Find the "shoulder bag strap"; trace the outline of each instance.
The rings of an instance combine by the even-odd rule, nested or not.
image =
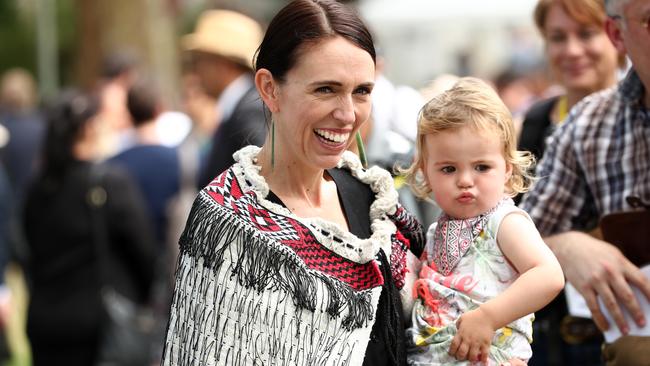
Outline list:
[[[96,164],[91,167],[90,171],[89,188],[87,192],[86,199],[88,205],[90,209],[92,234],[93,234],[93,244],[96,253],[98,265],[99,281],[102,289],[109,285],[109,273],[107,261],[109,257],[108,236],[108,231],[106,227],[106,216],[104,211],[107,200],[107,192],[103,184],[106,167],[100,164]]]

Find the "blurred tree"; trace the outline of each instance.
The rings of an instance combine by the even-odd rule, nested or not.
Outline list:
[[[34,45],[35,39],[35,34],[33,26],[25,17],[19,15],[19,10],[17,6],[17,2],[12,0],[1,0],[0,5],[0,73],[10,68],[20,66],[29,70],[34,73],[36,68],[35,55],[36,49]]]
[[[174,102],[178,99],[180,67],[180,60],[178,52],[177,19],[179,9],[175,0],[122,0],[100,1],[74,0],[76,7],[77,31],[77,44],[74,68],[77,83],[85,87],[91,87],[96,83],[100,70],[102,60],[111,53],[123,51],[134,53],[139,59],[144,69],[156,78],[167,101]]]

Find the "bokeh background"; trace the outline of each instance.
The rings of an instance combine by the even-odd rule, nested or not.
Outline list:
[[[161,93],[169,108],[182,110],[182,76],[189,66],[189,60],[180,47],[180,36],[191,32],[200,13],[206,9],[217,8],[237,10],[250,15],[264,25],[288,1],[284,0],[0,0],[0,75],[12,68],[23,68],[34,76],[38,92],[38,105],[46,104],[65,88],[71,86],[92,89],[99,79],[102,60],[116,52],[130,53],[139,60],[141,68],[156,76]],[[543,58],[541,38],[534,27],[531,16],[536,0],[398,0],[360,0],[346,2],[358,8],[374,34],[382,60],[382,73],[396,85],[405,85],[423,92],[437,82],[444,82],[444,75],[473,75],[492,81],[514,114],[526,110],[533,95],[548,88],[548,77]],[[24,334],[25,307],[28,300],[20,269],[12,264],[7,270],[7,282],[13,293],[12,315],[6,332],[11,355],[8,365],[25,366],[30,365],[29,345]]]

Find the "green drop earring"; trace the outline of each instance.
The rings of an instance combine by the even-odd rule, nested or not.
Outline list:
[[[364,168],[367,168],[368,164],[364,146],[363,141],[361,135],[359,131],[357,131],[356,134],[356,142],[359,155],[361,163]]]
[[[271,165],[272,169],[274,168],[275,160],[275,130],[274,126],[275,124],[273,119],[271,119],[271,155],[272,153],[271,160]]]

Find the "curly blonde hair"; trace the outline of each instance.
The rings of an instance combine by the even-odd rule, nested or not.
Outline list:
[[[422,174],[425,168],[426,156],[422,153],[425,149],[425,136],[448,130],[455,130],[467,126],[474,128],[478,131],[491,131],[501,138],[503,149],[503,155],[507,164],[512,165],[512,175],[506,183],[507,193],[511,196],[528,191],[534,179],[531,173],[535,161],[533,156],[528,152],[517,151],[516,137],[511,114],[494,90],[487,84],[479,79],[471,77],[465,77],[458,80],[452,88],[435,97],[425,104],[420,111],[418,119],[418,134],[416,144],[417,151],[414,163],[407,170],[401,170],[406,176],[407,181],[416,195],[424,199],[428,198],[431,189]]]

